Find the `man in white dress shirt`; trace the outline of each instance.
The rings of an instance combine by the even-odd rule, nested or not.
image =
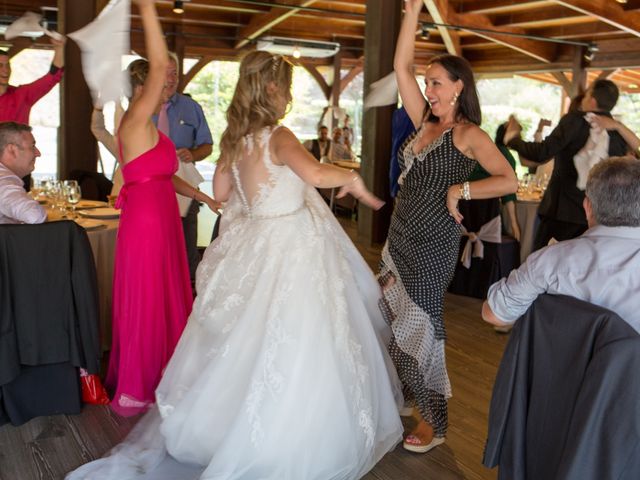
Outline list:
[[[31,131],[30,126],[13,122],[0,122],[0,224],[6,224],[27,223],[32,224],[43,223],[46,219],[46,212],[43,208],[24,191],[22,178],[34,170],[36,158],[41,155]]]
[[[586,197],[583,203],[587,218],[589,229],[578,238],[557,243],[531,254],[520,268],[511,272],[508,278],[500,280],[490,287],[487,300],[483,305],[482,316],[488,322],[500,327],[511,325],[524,314],[538,296],[545,293],[568,295],[612,310],[640,333],[640,160],[628,157],[615,157],[601,162],[592,168],[587,181]]]

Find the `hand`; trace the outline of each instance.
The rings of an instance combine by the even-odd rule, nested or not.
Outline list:
[[[538,123],[537,130],[541,130],[540,131],[545,127],[551,126],[551,120],[547,119],[541,118]]]
[[[211,211],[217,214],[220,214],[219,210],[222,206],[222,203],[215,200],[207,195],[205,195],[205,197],[202,201],[208,206]]]
[[[447,194],[447,199],[446,201],[447,209],[456,222],[456,223],[461,224],[463,217],[460,213],[458,209],[458,204],[460,197],[460,184],[454,184],[449,187]]]
[[[594,115],[596,114],[590,116],[590,122],[591,126],[594,126],[602,130],[617,130],[618,126],[618,122],[614,119],[610,117],[603,115]]]
[[[185,148],[180,148],[176,150],[176,152],[180,161],[184,163],[194,163],[194,158],[192,153],[189,149]]]
[[[420,13],[424,4],[423,0],[405,0],[405,7],[407,11],[416,14],[416,15]]]
[[[63,49],[66,42],[66,37],[62,35],[59,34],[59,38],[51,37],[49,37],[49,41],[54,48],[55,49]]]
[[[349,194],[356,198],[360,202],[368,206],[374,210],[378,210],[386,203],[374,195],[367,189],[362,178],[357,173],[356,176],[347,184],[342,186],[336,196],[338,198],[342,198]]]
[[[522,127],[519,123],[515,118],[516,117],[511,116],[508,121],[507,126],[503,139],[504,144],[507,145],[510,141],[519,136],[522,129]]]

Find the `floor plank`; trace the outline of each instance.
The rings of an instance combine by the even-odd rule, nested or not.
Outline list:
[[[448,294],[445,307],[445,320],[448,336],[446,355],[454,396],[449,403],[449,429],[446,443],[423,455],[406,452],[399,446],[383,458],[363,480],[456,480],[460,479],[479,480],[496,480],[496,472],[482,466],[481,461],[486,435],[488,409],[493,382],[508,336],[496,333],[480,319],[481,302],[476,299]],[[65,473],[90,459],[98,458],[121,440],[135,424],[137,418],[123,419],[103,406],[85,406],[80,415],[44,417],[35,419],[20,427],[8,425],[0,427],[0,480],[58,480],[63,478]],[[379,260],[380,245],[368,246],[357,241],[357,230],[352,222],[341,220],[346,231],[355,240],[356,245],[374,271]]]

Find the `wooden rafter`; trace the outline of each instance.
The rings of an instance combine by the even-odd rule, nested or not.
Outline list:
[[[480,32],[468,30],[471,33],[491,41],[512,49],[546,63],[550,63],[555,59],[556,53],[556,47],[550,43],[531,40],[525,38],[506,35],[499,33]],[[460,14],[453,14],[449,13],[449,22],[462,27],[477,28],[498,32],[511,33],[526,33],[523,29],[508,27],[498,27],[493,24],[488,16],[474,13]]]
[[[624,10],[617,2],[606,0],[552,0],[556,3],[589,16],[596,18],[601,21],[633,35],[640,37],[640,12]]]
[[[316,81],[318,84],[326,99],[329,100],[331,93],[331,87],[317,69],[314,65],[304,62],[300,62],[300,65],[303,66]]]
[[[271,9],[270,13],[254,16],[249,24],[240,30],[239,39],[235,46],[236,49],[242,48],[250,42],[258,37],[266,31],[272,28],[300,11],[301,9],[276,7]],[[311,5],[318,0],[286,0],[287,5],[294,5],[300,7],[306,7]]]
[[[569,95],[572,90],[572,83],[570,79],[562,72],[550,72],[554,79],[556,79],[559,85],[564,89],[565,93]]]
[[[423,0],[426,7],[434,22],[442,24],[446,24],[451,22],[450,17],[455,14],[455,13],[447,0]],[[458,33],[450,30],[445,27],[438,26],[437,29],[445,45],[448,52],[453,55],[461,55],[460,39]]]
[[[605,69],[600,72],[596,78],[596,80],[598,80],[609,79],[615,75],[621,70],[619,69]]]
[[[364,62],[362,61],[351,68],[347,74],[340,80],[340,93],[342,93],[353,79],[359,74],[363,72],[364,66]]]
[[[184,73],[181,84],[181,92],[185,88],[196,75],[209,63],[214,60],[214,57],[210,56],[203,57],[195,64],[189,69],[189,71]]]

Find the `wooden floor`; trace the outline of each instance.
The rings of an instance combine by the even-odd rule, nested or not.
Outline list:
[[[447,362],[453,390],[453,397],[449,403],[449,428],[446,443],[423,455],[407,453],[400,446],[386,456],[364,479],[369,480],[403,480],[496,479],[496,472],[481,466],[481,459],[486,436],[487,414],[491,391],[498,364],[508,337],[494,332],[479,316],[481,301],[448,294],[445,309],[445,320],[448,333]],[[77,466],[102,455],[123,438],[135,423],[135,419],[124,419],[111,412],[108,407],[86,406],[81,415],[44,417],[35,419],[20,427],[6,425],[0,428],[0,480],[61,480],[65,473]],[[355,242],[365,258],[375,270],[379,257],[380,247],[365,247]],[[346,231],[355,239],[355,228],[351,224],[343,220]]]

